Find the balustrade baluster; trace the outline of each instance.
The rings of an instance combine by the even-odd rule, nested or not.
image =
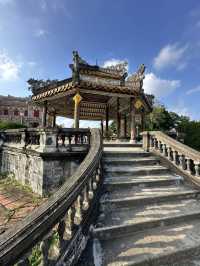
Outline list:
[[[167,148],[166,144],[163,144],[163,153],[166,158],[167,156]]]
[[[96,172],[96,177],[95,178],[97,182],[97,184],[100,180],[101,171],[99,167]]]
[[[94,196],[92,182],[92,178],[90,178],[89,183],[89,199],[93,199]]]
[[[172,150],[172,161],[173,161],[176,166],[177,164],[177,151],[176,150]]]
[[[84,197],[83,202],[83,209],[84,211],[88,210],[89,206],[89,201],[88,190],[87,185],[86,185],[83,192],[83,199]]]
[[[96,190],[97,188],[96,175],[96,170],[93,175],[92,181],[93,179],[92,183],[93,189]]]
[[[198,161],[194,161],[195,175],[195,176],[200,177],[200,162]]]
[[[190,158],[186,158],[186,164],[187,168],[186,169],[189,174],[193,173],[191,171],[191,162]]]
[[[71,237],[73,233],[75,223],[74,219],[75,221],[75,208],[73,204],[69,209],[67,213],[67,220],[68,224],[67,225],[66,230],[65,230],[69,237]]]
[[[168,146],[167,149],[167,156],[168,160],[171,160],[171,151],[172,151],[171,147]]]
[[[82,206],[82,197],[80,194],[77,198],[76,203],[75,218],[75,224],[78,225],[80,224],[83,218],[82,209],[83,209]]]
[[[180,165],[179,165],[183,171],[184,170],[186,169],[185,160],[185,156],[183,154],[179,154]]]

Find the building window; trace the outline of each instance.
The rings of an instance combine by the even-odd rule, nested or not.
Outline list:
[[[14,111],[14,116],[19,116],[19,111],[17,110]]]
[[[33,116],[35,117],[39,117],[39,110],[34,110]]]
[[[24,116],[28,116],[28,111],[26,109],[24,112]]]
[[[4,111],[4,115],[8,115],[8,110],[6,108]]]

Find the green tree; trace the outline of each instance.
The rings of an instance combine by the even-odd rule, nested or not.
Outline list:
[[[150,130],[157,130],[166,131],[174,127],[173,119],[172,118],[169,113],[164,106],[165,105],[157,105],[159,106],[154,106],[152,113],[148,116],[146,124],[147,124],[147,129]]]
[[[23,125],[16,123],[11,122],[7,121],[9,122],[5,121],[0,121],[0,130],[10,129],[25,128],[27,127],[24,125]]]

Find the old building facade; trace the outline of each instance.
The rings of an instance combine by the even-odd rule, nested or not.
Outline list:
[[[9,96],[1,96],[0,94],[0,121],[6,121],[15,123],[19,123],[25,125],[29,127],[37,127],[41,125],[42,123],[42,112],[43,114],[42,108],[33,104],[28,97],[16,97],[8,95]]]

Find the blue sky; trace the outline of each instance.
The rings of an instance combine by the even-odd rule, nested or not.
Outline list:
[[[35,0],[0,0],[0,94],[6,95],[10,94],[18,96],[24,96],[29,95],[26,82],[30,77],[39,78],[63,79],[71,75],[68,66],[72,58],[72,50],[78,50],[81,56],[94,65],[97,59],[99,65],[113,64],[122,60],[127,60],[129,64],[129,73],[133,73],[142,62],[147,66],[146,76],[144,86],[146,92],[153,93],[171,110],[189,116],[193,119],[200,119],[199,105],[200,95],[200,2],[196,0],[177,0],[173,1],[165,0],[142,1],[137,0]]]

